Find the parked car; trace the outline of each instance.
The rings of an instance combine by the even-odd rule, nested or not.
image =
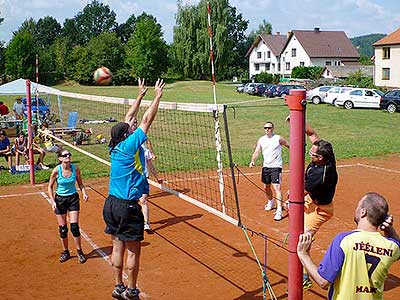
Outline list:
[[[277,85],[275,84],[270,84],[272,85],[268,85],[263,95],[270,98],[275,97],[276,93],[276,89]]]
[[[304,86],[300,85],[278,85],[276,89],[276,96],[281,97],[284,95],[289,95],[289,91],[292,89],[305,89]]]
[[[318,104],[322,102],[326,95],[326,92],[332,88],[332,86],[321,86],[308,91],[307,92],[307,97],[306,95],[307,100],[309,100],[314,104]]]
[[[254,90],[251,94],[253,95],[262,96],[265,91],[267,87],[267,85],[263,83],[259,83],[261,84],[257,84]]]
[[[247,84],[242,84],[238,86],[237,85],[236,91],[239,93],[243,93],[247,85],[251,84],[249,83],[245,83]]]
[[[255,93],[257,85],[261,83],[250,83],[245,87],[244,92],[251,95]]]
[[[391,90],[384,94],[380,103],[380,108],[383,109],[387,110],[390,113],[394,113],[395,111],[400,109],[400,90]]]
[[[337,98],[335,102],[335,106],[342,106],[347,109],[358,108],[380,108],[381,99],[384,94],[382,91],[374,89],[356,88],[348,92],[340,94]]]
[[[43,98],[39,97],[37,99],[34,97],[32,97],[31,102],[31,110],[33,113],[38,112],[40,116],[40,117],[45,118],[47,112],[50,111],[50,107],[49,105]],[[27,101],[25,97],[21,99],[24,106],[24,114],[27,115]]]
[[[323,98],[323,102],[326,103],[334,105],[337,98],[340,94],[346,93],[352,90],[354,88],[350,87],[343,87],[335,86],[337,87],[333,87],[327,91],[325,97]]]

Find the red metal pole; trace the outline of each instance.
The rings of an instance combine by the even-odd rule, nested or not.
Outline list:
[[[30,181],[31,185],[35,185],[35,177],[34,170],[35,172],[34,165],[34,156],[32,144],[33,140],[32,131],[32,124],[31,103],[31,85],[30,80],[26,80],[26,95],[27,111],[28,125],[27,129],[28,133],[28,145],[30,145],[29,150],[29,154],[30,174]]]
[[[304,230],[304,166],[305,158],[304,154],[305,138],[305,120],[306,90],[290,90],[290,95],[285,97],[290,110],[290,175],[289,224],[289,255],[288,300],[303,300],[303,291],[302,284],[303,278],[302,266],[297,255],[297,245],[299,236]]]

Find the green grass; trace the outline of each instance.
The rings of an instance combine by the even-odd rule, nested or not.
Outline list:
[[[400,113],[390,114],[384,111],[360,109],[348,110],[326,105],[317,105],[307,104],[307,120],[317,130],[320,137],[329,140],[333,144],[337,159],[360,157],[383,156],[388,154],[400,152],[400,140],[397,133],[397,129],[400,119]],[[228,115],[232,152],[235,163],[241,166],[248,165],[252,153],[258,138],[264,134],[263,126],[266,121],[271,121],[275,123],[275,132],[289,139],[289,127],[283,122],[289,112],[288,107],[284,105],[282,99],[267,99],[236,93],[234,84],[217,84],[217,102],[228,104]],[[214,153],[212,149],[214,142],[212,117],[210,118],[207,131],[193,123],[188,132],[179,134],[179,124],[174,125],[171,117],[160,112],[157,117],[149,135],[152,139],[156,150],[162,153],[168,148],[161,133],[172,128],[164,128],[169,124],[175,128],[174,140],[181,142],[181,153],[169,153],[166,157],[180,156],[181,170],[187,170],[195,162],[199,168],[207,168],[211,165],[215,165]],[[180,81],[166,85],[162,101],[173,101],[191,103],[213,103],[212,82],[198,81]],[[112,115],[121,120],[128,106],[90,104],[74,99],[63,99],[63,107],[64,115],[69,111],[75,110],[79,107],[79,118],[105,118]],[[137,86],[107,87],[68,85],[58,85],[57,89],[78,93],[92,94],[128,98],[135,98],[137,91]],[[81,166],[84,178],[90,178],[108,175],[109,168],[73,150],[73,161]],[[11,175],[6,172],[0,172],[0,185],[22,183],[29,183],[29,174],[17,175]],[[107,145],[95,144],[81,147],[103,158],[108,159]],[[207,146],[207,155],[201,155],[201,148],[194,152],[189,151],[189,146],[200,135],[203,144]],[[100,133],[109,136],[109,125],[90,124],[96,134]],[[47,182],[51,170],[36,172],[36,182]],[[55,166],[57,160],[53,154],[47,154],[45,163]],[[11,109],[15,97],[0,97]],[[170,171],[173,167],[170,162],[164,161],[164,168],[160,171]],[[149,92],[144,99],[151,100],[153,96],[153,89],[149,87]],[[284,149],[284,160],[288,163],[288,150]],[[222,139],[225,140],[225,132],[221,131]],[[6,162],[1,158],[0,164],[4,166]],[[53,106],[56,102],[53,97],[51,101]],[[192,122],[188,117],[185,124]],[[261,156],[258,160],[258,165],[261,165]],[[226,155],[222,158],[226,161]]]

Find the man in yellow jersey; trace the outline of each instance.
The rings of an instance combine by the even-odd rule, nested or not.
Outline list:
[[[357,225],[355,230],[338,234],[334,239],[318,267],[312,260],[310,256],[310,249],[312,241],[312,236],[310,231],[300,235],[297,250],[300,261],[313,279],[324,289],[329,288],[328,299],[337,300],[383,300],[384,283],[391,265],[400,258],[400,239],[392,224],[392,216],[388,216],[388,203],[384,197],[376,193],[371,192],[363,196],[356,209],[354,219]],[[384,236],[379,232],[379,228],[383,230]]]

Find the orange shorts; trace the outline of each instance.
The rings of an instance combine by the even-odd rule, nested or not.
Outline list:
[[[305,200],[304,208],[305,224],[305,228],[316,232],[319,228],[333,216],[334,209],[333,208],[333,202],[327,205],[318,205],[313,201],[309,195],[306,195],[304,200]]]

